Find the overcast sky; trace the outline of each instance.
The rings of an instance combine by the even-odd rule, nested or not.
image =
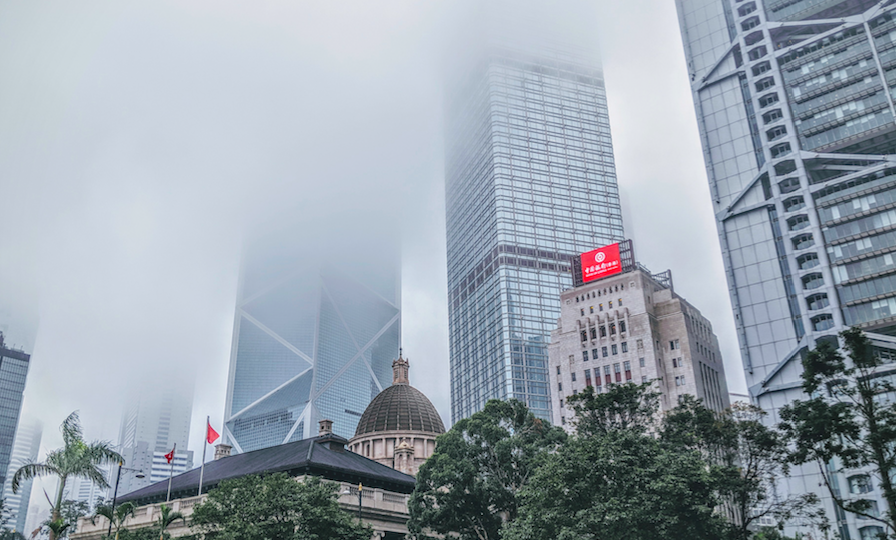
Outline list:
[[[452,29],[465,22],[470,5],[404,0],[357,2],[155,0],[151,2],[5,2],[0,5],[0,198],[4,207],[0,235],[0,300],[37,298],[40,326],[26,392],[25,415],[41,419],[46,427],[42,448],[54,448],[62,442],[55,428],[70,411],[80,409],[88,438],[116,439],[125,390],[131,382],[197,376],[191,448],[200,452],[204,416],[221,428],[242,232],[248,221],[295,204],[315,214],[322,230],[336,222],[364,228],[364,206],[387,207],[403,224],[403,341],[411,363],[411,379],[449,420],[448,355],[442,145],[443,62],[452,55]],[[634,239],[637,258],[656,272],[672,268],[676,290],[710,318],[720,339],[732,392],[745,389],[674,5],[667,0],[605,0],[591,24],[601,43],[618,175],[628,235]]]

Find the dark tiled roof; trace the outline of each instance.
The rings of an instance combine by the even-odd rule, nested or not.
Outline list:
[[[285,444],[235,455],[206,463],[203,480],[203,492],[217,485],[220,481],[255,474],[286,472],[295,476],[306,474],[321,476],[327,480],[361,483],[365,486],[376,487],[402,493],[411,493],[414,488],[414,478],[377,462],[342,448],[345,439],[335,436],[324,436]],[[119,497],[118,502],[132,501],[140,505],[165,501],[169,481],[165,480]],[[172,480],[172,499],[196,496],[198,492],[200,469],[196,469],[174,476]]]
[[[418,431],[439,434],[444,433],[445,429],[437,410],[423,393],[407,384],[394,384],[380,392],[368,406],[360,419],[356,431],[355,436],[371,433],[395,430]]]

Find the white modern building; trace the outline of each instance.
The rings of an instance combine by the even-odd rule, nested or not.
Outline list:
[[[878,0],[676,0],[685,53],[738,336],[751,401],[769,413],[768,422],[777,422],[779,408],[801,397],[801,357],[821,340],[838,341],[837,334],[849,326],[863,328],[884,358],[896,358],[896,231],[896,122],[896,5]],[[783,493],[816,492],[823,498],[830,517],[842,539],[874,538],[881,528],[875,523],[837,510],[827,495],[817,466],[794,467],[790,478],[780,486]],[[864,482],[863,471],[846,471],[829,476],[837,491],[871,500],[884,509],[880,486]],[[830,471],[840,470],[838,463],[831,463]]]

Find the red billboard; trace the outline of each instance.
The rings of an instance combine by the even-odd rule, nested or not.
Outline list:
[[[619,244],[615,243],[581,254],[580,257],[582,272],[582,281],[585,283],[617,274],[622,272]]]

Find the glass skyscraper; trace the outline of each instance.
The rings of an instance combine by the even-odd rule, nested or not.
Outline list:
[[[837,340],[837,333],[849,326],[864,328],[883,357],[892,359],[896,350],[896,209],[896,132],[894,98],[896,91],[896,6],[868,0],[677,0],[681,29],[744,368],[752,399],[777,421],[777,409],[801,396],[801,357],[820,340]],[[873,537],[873,525],[836,510],[828,499],[825,504],[843,539]],[[793,493],[812,491],[827,495],[815,466],[797,469],[781,490]],[[830,475],[842,494],[851,489],[848,474]],[[879,485],[862,498],[880,497]]]
[[[334,420],[334,432],[350,439],[368,403],[392,380],[391,362],[398,356],[400,333],[400,255],[388,239],[370,237],[366,231],[356,231],[339,241],[320,223],[279,227],[276,232],[257,235],[247,242],[239,285],[225,416],[225,440],[241,453],[317,435],[318,419]],[[313,241],[304,237],[308,230],[323,231]]]
[[[574,45],[561,40],[532,42],[505,36],[532,36],[544,34],[521,31],[510,21],[510,32],[489,41],[452,94],[449,105],[446,159],[446,202],[451,398],[453,422],[479,411],[490,398],[523,400],[540,417],[549,419],[551,404],[547,370],[547,345],[560,313],[559,292],[572,286],[570,260],[579,253],[623,239],[623,230],[603,78],[599,60]],[[523,26],[538,18],[521,19]]]
[[[22,406],[23,395],[31,356],[21,350],[6,347],[2,333],[0,333],[0,475],[0,485],[5,484]]]

